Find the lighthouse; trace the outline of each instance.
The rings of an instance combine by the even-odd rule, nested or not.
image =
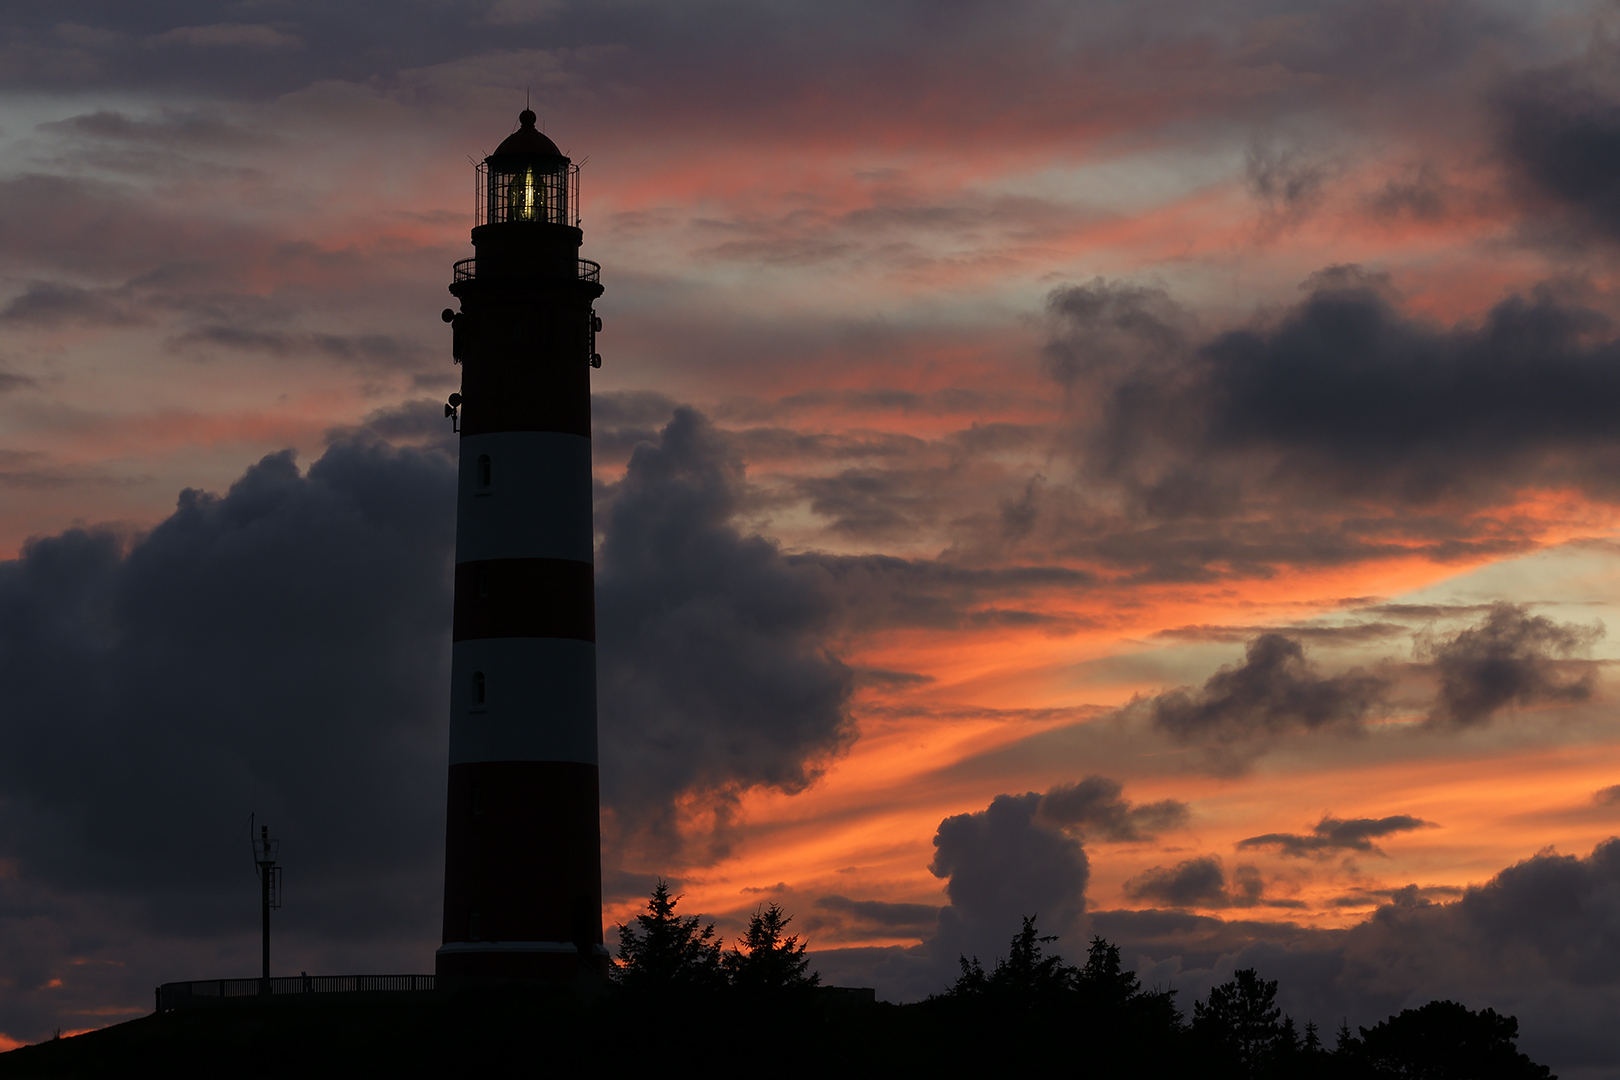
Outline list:
[[[446,408],[460,432],[449,737],[449,767],[443,932],[435,967],[444,984],[516,979],[560,982],[607,969],[608,954],[602,942],[589,379],[599,321],[591,305],[602,293],[599,265],[579,258],[579,170],[535,124],[535,113],[525,108],[516,131],[478,166],[473,258],[456,263],[450,288],[461,310],[445,310],[463,383]]]

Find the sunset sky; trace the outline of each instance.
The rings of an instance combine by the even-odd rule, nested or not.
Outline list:
[[[603,368],[593,375],[606,920],[610,943],[659,877],[731,937],[770,900],[792,912],[826,980],[909,1001],[946,987],[963,952],[990,961],[1031,913],[1072,959],[1099,933],[1185,1008],[1241,966],[1281,980],[1284,1008],[1329,1030],[1442,997],[1519,1015],[1523,1048],[1567,1078],[1620,1075],[1620,807],[1620,741],[1611,671],[1620,649],[1620,17],[1612,3],[1381,0],[927,4],[177,1],[12,5],[0,43],[0,703],[0,1048],[139,1016],[160,981],[257,973],[257,892],[245,837],[251,812],[282,838],[287,882],[274,963],[281,972],[429,971],[439,938],[456,445],[441,407],[460,380],[441,320],[452,262],[471,254],[474,164],[513,130],[526,94],[547,134],[582,167],[584,256],[602,263]]]

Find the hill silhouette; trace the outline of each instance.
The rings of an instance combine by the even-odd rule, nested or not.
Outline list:
[[[772,903],[753,914],[747,933],[731,951],[699,918],[678,915],[678,901],[660,881],[644,913],[620,930],[619,960],[611,979],[558,988],[478,988],[427,994],[296,995],[163,1013],[0,1055],[0,1077],[85,1077],[147,1073],[239,1072],[260,1067],[318,1075],[357,1074],[530,1075],[589,1070],[608,1075],[657,1074],[689,1065],[707,1076],[968,1077],[1047,1069],[1104,1076],[1354,1080],[1410,1076],[1435,1080],[1557,1080],[1516,1049],[1516,1018],[1444,1000],[1404,1011],[1356,1034],[1342,1025],[1330,1048],[1308,1018],[1302,1026],[1275,1005],[1278,984],[1246,968],[1183,1013],[1172,990],[1149,989],[1121,965],[1119,948],[1098,937],[1080,966],[1066,965],[1030,916],[990,968],[963,956],[955,984],[921,1002],[897,1006],[818,983],[802,941],[786,932],[792,917]]]

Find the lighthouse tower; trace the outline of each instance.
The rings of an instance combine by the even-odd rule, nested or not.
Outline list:
[[[460,301],[460,313],[446,309],[463,384],[445,411],[458,417],[460,434],[443,939],[435,967],[446,983],[509,979],[564,980],[606,968],[608,953],[602,944],[589,385],[598,322],[591,303],[603,293],[597,264],[579,258],[578,169],[535,125],[535,113],[523,110],[518,128],[478,168],[475,257],[456,263],[450,291]]]

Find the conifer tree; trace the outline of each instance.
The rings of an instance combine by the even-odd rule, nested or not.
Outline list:
[[[1077,975],[1077,985],[1094,1004],[1105,1007],[1118,1007],[1135,998],[1142,990],[1135,972],[1123,970],[1120,949],[1099,936],[1094,936],[1089,946],[1087,960]]]
[[[807,990],[819,984],[819,973],[808,972],[809,959],[805,954],[807,946],[797,935],[786,935],[785,930],[792,918],[774,902],[752,915],[746,934],[724,959],[724,968],[732,986],[740,990],[764,993],[776,993]]]
[[[679,917],[675,912],[679,897],[670,895],[667,883],[660,879],[652,892],[646,912],[634,917],[635,927],[619,924],[620,942],[615,978],[628,989],[651,991],[705,991],[717,989],[723,982],[721,966],[721,945],[712,922],[702,927],[697,917]]]
[[[1295,1039],[1291,1019],[1285,1027],[1280,1009],[1274,1004],[1278,982],[1260,979],[1254,968],[1236,970],[1233,980],[1211,989],[1208,1000],[1194,1003],[1193,1031],[1207,1047],[1226,1056],[1241,1076],[1258,1076],[1270,1067],[1291,1035]]]

